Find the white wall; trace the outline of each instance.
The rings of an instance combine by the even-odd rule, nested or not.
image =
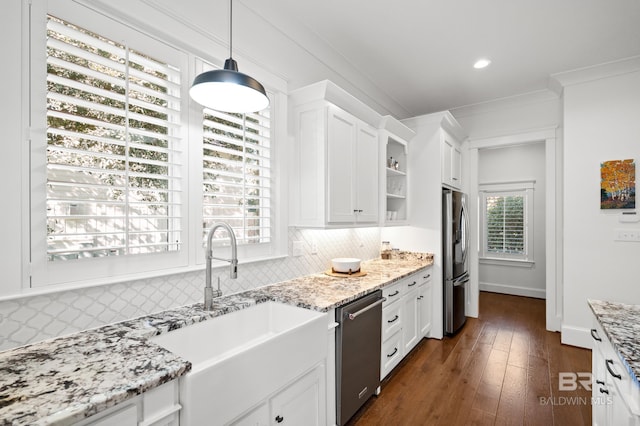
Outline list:
[[[481,291],[490,291],[508,294],[540,298],[545,298],[546,285],[545,214],[545,148],[542,142],[509,147],[479,150],[478,161],[478,180],[479,184],[486,183],[511,182],[525,180],[534,180],[533,205],[534,209],[532,223],[533,233],[528,237],[533,239],[533,259],[535,263],[531,266],[513,264],[509,266],[483,263],[479,264],[479,287]]]
[[[21,20],[21,2],[11,1],[3,5],[3,14],[7,19],[0,29],[1,40],[10,41],[3,43],[3,65],[0,69],[0,78],[6,83],[3,93],[1,128],[3,136],[2,145],[3,158],[7,160],[0,170],[0,191],[2,198],[0,205],[0,263],[2,269],[2,278],[0,286],[9,290],[0,290],[0,296],[4,292],[18,292],[21,287],[22,247],[21,232],[25,216],[21,214],[22,204],[25,200],[22,195],[29,194],[21,187],[26,184],[20,179],[21,173],[20,165],[23,161],[25,142],[21,125],[22,91],[23,78],[22,69]]]
[[[588,298],[640,304],[640,243],[618,242],[613,240],[614,228],[640,229],[640,224],[624,224],[619,222],[620,212],[600,210],[600,163],[609,160],[633,158],[637,165],[640,160],[640,70],[630,73],[567,86],[564,90],[564,183],[565,187],[564,206],[564,318],[562,330],[562,342],[590,348],[588,331],[591,326],[591,314],[586,302]]]

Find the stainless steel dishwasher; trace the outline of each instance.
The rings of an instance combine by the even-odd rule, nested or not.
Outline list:
[[[373,394],[379,392],[380,375],[381,330],[382,306],[382,292],[379,290],[336,309],[336,320],[339,324],[336,334],[336,411],[337,425],[344,425]]]

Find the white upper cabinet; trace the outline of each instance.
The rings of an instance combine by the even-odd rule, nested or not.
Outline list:
[[[328,223],[376,223],[378,219],[378,144],[377,131],[339,108],[329,105],[327,113],[327,124],[328,136],[327,140],[328,212]]]
[[[360,122],[358,129],[356,141],[357,145],[355,160],[355,168],[356,172],[355,185],[355,206],[357,209],[357,222],[377,223],[379,214],[378,206],[379,192],[378,178],[379,174],[378,157],[378,134],[376,129]]]
[[[460,147],[461,143],[446,131],[441,129],[441,165],[442,181],[443,185],[452,187],[458,189],[462,188],[461,166],[462,156]]]
[[[290,225],[309,227],[375,226],[379,219],[379,142],[377,126],[380,116],[368,107],[332,83],[325,81],[294,91],[289,98],[293,141],[290,187]]]

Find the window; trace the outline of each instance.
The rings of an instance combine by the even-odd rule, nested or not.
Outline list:
[[[181,202],[179,191],[181,184],[176,155],[180,148],[180,70],[121,44],[49,15],[47,26],[47,254],[50,261],[178,250],[181,244],[180,231]]]
[[[209,229],[217,221],[229,222],[236,233],[241,259],[261,259],[281,255],[286,241],[286,216],[274,216],[275,192],[282,193],[282,180],[274,178],[274,163],[281,164],[282,151],[273,150],[274,116],[284,119],[284,111],[274,107],[286,85],[276,80],[277,95],[269,94],[273,105],[265,111],[248,114],[230,114],[201,108],[190,101],[188,90],[197,68],[207,67],[201,59],[75,2],[49,2],[33,0],[30,10],[30,168],[30,259],[25,259],[33,287],[57,284],[74,286],[133,279],[197,268],[204,263],[204,243]],[[221,245],[228,238],[223,232],[216,235]]]
[[[185,264],[185,192],[182,169],[185,155],[186,107],[183,98],[187,56],[179,51],[79,5],[50,3],[44,31],[46,46],[38,44],[39,37],[32,37],[32,76],[31,121],[38,124],[41,101],[46,108],[42,113],[45,131],[32,138],[32,286],[113,276],[113,270],[127,274]],[[84,28],[80,23],[91,22],[91,28]],[[114,258],[108,262],[99,259]]]
[[[532,260],[533,252],[531,248],[532,232],[530,224],[533,200],[533,183],[525,185],[519,184],[493,184],[480,186],[482,213],[482,257],[487,258],[509,259],[514,260]]]
[[[523,195],[512,194],[510,195],[488,195],[486,198],[487,253],[524,255],[525,251],[524,202],[525,198]]]
[[[272,242],[272,236],[272,164],[270,107],[257,113],[244,114],[228,113],[205,109],[203,113],[203,216],[202,241],[206,245],[206,237],[214,222],[224,221],[230,224],[234,230],[238,244],[246,246]],[[215,235],[215,240],[226,240],[227,236],[221,232]]]

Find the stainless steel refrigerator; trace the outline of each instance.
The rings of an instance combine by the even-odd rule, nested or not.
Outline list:
[[[469,242],[469,221],[466,194],[450,189],[443,189],[443,270],[444,330],[446,334],[455,334],[464,324],[466,320],[465,311],[467,288],[469,284],[468,260]]]

